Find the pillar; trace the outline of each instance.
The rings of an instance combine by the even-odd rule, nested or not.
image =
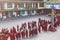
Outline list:
[[[52,21],[51,19],[52,23],[52,27],[54,27],[54,19],[55,13],[54,6],[52,6],[52,16],[51,14]]]
[[[18,3],[15,3],[15,6],[16,16],[18,16],[18,6],[17,8]]]

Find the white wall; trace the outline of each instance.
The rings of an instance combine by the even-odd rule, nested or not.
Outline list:
[[[3,19],[6,19],[6,16],[3,16]]]
[[[27,16],[28,15],[27,11],[21,11],[25,13],[20,15],[24,16]]]
[[[27,11],[25,11],[25,15],[28,15]]]
[[[24,7],[26,7],[26,3],[24,3]]]
[[[32,4],[32,9],[34,6],[32,2]]]
[[[0,18],[2,18],[2,13],[0,11]]]
[[[13,15],[16,16],[17,16],[16,12],[13,12]]]
[[[32,15],[35,15],[36,13],[35,9],[33,14],[32,11],[30,11]]]

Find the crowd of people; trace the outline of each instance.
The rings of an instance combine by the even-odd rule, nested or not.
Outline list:
[[[51,21],[42,20],[40,17],[38,20],[38,23],[35,21],[30,22],[26,23],[22,23],[20,27],[18,24],[16,28],[13,26],[10,30],[3,28],[2,29],[0,33],[1,35],[2,33],[2,38],[0,39],[4,40],[8,40],[8,37],[10,37],[10,40],[19,40],[23,38],[31,37],[35,35],[36,35],[42,31],[48,32],[47,31],[55,32],[56,31],[56,27],[59,26],[60,22],[59,19],[57,22],[55,19],[54,23],[55,23],[54,27],[51,26]],[[37,24],[38,24],[38,25],[37,26]]]

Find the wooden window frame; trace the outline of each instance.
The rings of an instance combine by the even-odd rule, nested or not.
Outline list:
[[[39,3],[39,7],[44,7],[44,3]],[[43,4],[43,5],[42,6],[42,4]]]

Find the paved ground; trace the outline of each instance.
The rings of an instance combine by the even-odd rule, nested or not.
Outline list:
[[[20,26],[21,26],[21,23],[26,22],[26,23],[30,21],[37,21],[38,23],[38,18],[45,19],[46,20],[50,20],[51,18],[51,17],[44,15],[46,16],[42,15],[37,15],[39,16],[35,15],[37,16],[33,16],[21,17],[12,19],[8,19],[3,21],[0,21],[0,31],[2,27],[3,28],[8,28],[9,29],[13,27],[11,26],[15,26],[16,28],[17,24]],[[58,27],[56,32],[48,32],[50,31],[46,32],[43,32],[43,31],[36,36],[28,38],[24,38],[21,40],[60,40],[60,27]],[[8,40],[10,40],[9,38]]]
[[[8,29],[12,27],[13,26],[15,26],[16,27],[18,23],[19,27],[22,23],[26,22],[26,23],[30,21],[38,21],[38,18],[49,20],[51,18],[43,15],[37,15],[35,16],[29,16],[23,17],[13,18],[9,18],[5,20],[1,21],[0,22],[0,29],[3,28],[8,28]]]

